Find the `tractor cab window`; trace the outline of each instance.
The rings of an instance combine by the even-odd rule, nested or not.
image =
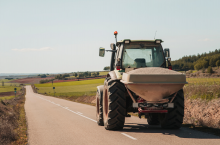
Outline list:
[[[131,68],[150,67],[160,67],[163,63],[165,60],[164,58],[162,49],[160,44],[155,44],[151,45],[143,43],[134,43],[135,42],[125,45],[124,46],[122,62],[122,68]]]

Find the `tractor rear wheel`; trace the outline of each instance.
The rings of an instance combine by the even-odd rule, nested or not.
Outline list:
[[[103,117],[103,96],[100,94],[99,93],[97,90],[96,97],[96,116],[97,124],[100,126],[104,126]]]
[[[155,114],[152,113],[151,112],[147,118],[148,124],[151,125],[159,125],[160,123],[158,114],[153,113]]]
[[[178,91],[176,96],[173,101],[174,105],[174,108],[168,110],[168,113],[160,114],[161,120],[161,126],[162,128],[171,129],[179,129],[181,126],[183,121],[184,113],[184,94],[182,89]]]
[[[107,78],[104,85],[103,96],[103,111],[104,125],[106,130],[116,130],[123,129],[124,124],[125,120],[126,112],[126,101],[125,92],[125,88],[123,84],[116,80],[113,80],[109,78]]]

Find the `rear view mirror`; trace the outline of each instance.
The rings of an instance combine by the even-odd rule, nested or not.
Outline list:
[[[170,52],[169,48],[165,48],[164,51],[164,56],[166,57],[170,57]]]
[[[100,57],[104,57],[105,53],[105,48],[100,47],[99,50],[99,55]]]

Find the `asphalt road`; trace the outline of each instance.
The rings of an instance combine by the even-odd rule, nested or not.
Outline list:
[[[28,144],[31,145],[100,145],[124,145],[122,144],[131,145],[137,144],[158,145],[220,145],[220,138],[216,136],[209,134],[193,130],[186,128],[182,128],[178,130],[169,130],[161,129],[160,126],[149,126],[146,119],[140,119],[137,117],[133,117],[126,118],[126,122],[123,130],[117,131],[111,131],[105,130],[105,128],[97,125],[95,117],[95,107],[52,97],[37,94],[33,92],[30,86],[26,86],[27,89],[25,106],[28,128]]]

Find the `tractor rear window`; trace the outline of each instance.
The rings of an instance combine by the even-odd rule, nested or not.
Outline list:
[[[161,45],[147,45],[140,43],[132,43],[128,45],[126,45],[124,46],[122,62],[122,68],[132,68],[149,67],[160,67],[163,63],[165,61],[162,50]]]

